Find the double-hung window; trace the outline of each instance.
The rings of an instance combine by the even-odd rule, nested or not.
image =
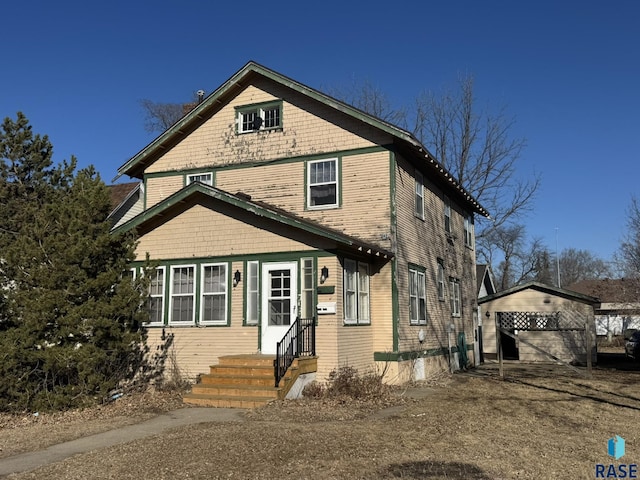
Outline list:
[[[164,318],[164,289],[165,267],[158,267],[151,272],[151,277],[149,285],[149,297],[148,301],[149,315],[149,325],[159,325],[163,324]]]
[[[275,103],[270,103],[237,108],[236,112],[237,116],[237,129],[238,133],[244,133],[281,128],[282,126],[282,105],[280,101]]]
[[[422,173],[416,170],[415,173],[415,216],[421,219],[424,219],[424,196],[423,177]]]
[[[187,266],[172,266],[171,271],[170,298],[170,311],[169,324],[184,324],[193,323],[195,319],[195,266],[189,265]]]
[[[450,278],[450,299],[452,316],[457,317],[461,316],[461,306],[460,287],[460,283],[459,279]]]
[[[444,301],[445,299],[445,282],[444,265],[444,261],[441,259],[437,259],[437,291],[439,300]]]
[[[464,228],[465,246],[473,248],[474,232],[474,225],[473,214],[466,214],[464,221]]]
[[[187,175],[186,180],[186,184],[188,185],[195,182],[200,182],[204,184],[213,186],[213,173],[199,173],[197,174],[191,174]]]
[[[451,205],[450,200],[449,198],[445,196],[444,199],[444,221],[445,231],[446,233],[450,233],[452,232],[451,223]]]
[[[227,325],[227,307],[228,277],[227,264],[223,263],[219,264],[205,264],[201,266],[201,289],[200,324],[205,325]]]
[[[301,318],[308,319],[312,318],[316,316],[314,297],[314,263],[313,258],[302,258],[301,261],[301,298],[300,314]]]
[[[410,325],[422,325],[426,324],[426,281],[425,270],[421,268],[410,266],[409,269],[409,285],[410,307]]]
[[[307,207],[311,209],[316,209],[338,207],[339,189],[338,158],[317,160],[307,162]]]
[[[246,263],[245,283],[246,293],[246,314],[245,323],[248,325],[257,325],[259,322],[259,261],[250,261]]]
[[[370,324],[369,296],[369,266],[368,264],[348,259],[344,260],[344,318],[345,324]]]

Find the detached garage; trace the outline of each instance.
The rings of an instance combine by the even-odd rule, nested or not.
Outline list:
[[[587,350],[591,351],[591,361],[596,362],[595,340],[596,336],[594,308],[600,303],[597,298],[535,282],[531,282],[481,298],[477,301],[484,313],[483,332],[482,340],[484,359],[497,359],[500,346],[504,359],[528,362],[544,362],[557,361],[574,364],[587,364]]]

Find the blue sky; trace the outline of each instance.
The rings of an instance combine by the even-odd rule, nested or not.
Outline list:
[[[120,0],[97,2],[24,0],[3,5],[1,19],[0,117],[14,117],[17,111],[24,112],[37,132],[50,135],[57,161],[76,155],[81,166],[94,164],[108,183],[119,167],[154,138],[143,129],[144,115],[139,103],[144,97],[158,102],[183,102],[200,88],[210,93],[251,59],[314,88],[323,89],[349,86],[354,80],[371,82],[398,104],[409,104],[422,90],[437,90],[454,84],[460,73],[473,74],[478,105],[505,105],[517,122],[512,134],[528,139],[519,167],[520,175],[541,174],[543,182],[532,213],[526,221],[529,235],[541,237],[551,249],[560,248],[586,249],[607,260],[618,247],[625,228],[627,208],[640,178],[637,144],[640,138],[640,3],[634,0],[521,2],[485,0],[371,2],[330,0],[315,4],[300,2],[219,2],[185,0],[180,2]]]

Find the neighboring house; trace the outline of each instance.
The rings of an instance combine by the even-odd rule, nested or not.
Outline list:
[[[497,348],[496,323],[508,333],[499,332],[505,359],[535,362],[540,361],[545,362],[552,361],[551,355],[567,363],[586,363],[587,343],[591,345],[592,361],[596,361],[594,309],[599,305],[598,299],[584,294],[535,282],[530,282],[479,299],[478,303],[484,312],[485,320],[483,327],[483,353],[485,358],[496,358]],[[587,338],[587,327],[590,333]]]
[[[596,317],[596,327],[597,335],[620,335],[627,329],[633,328],[640,329],[640,285],[638,281],[622,279],[603,279],[601,280],[587,280],[571,285],[568,289],[588,295],[596,297],[600,300],[600,304],[595,313]]]
[[[349,365],[361,371],[386,371],[387,381],[400,382],[412,377],[423,378],[428,368],[447,368],[448,341],[460,338],[463,348],[473,353],[473,316],[477,309],[474,216],[489,214],[411,134],[251,61],[174,125],[125,163],[118,174],[142,180],[143,211],[114,231],[137,230],[138,238],[136,272],[147,255],[157,266],[151,278],[149,340],[153,349],[171,332],[177,367],[191,377],[205,372],[224,355],[257,353],[270,354],[296,317],[316,318],[317,376],[323,380],[335,368]]]
[[[485,264],[476,265],[477,295],[478,298],[482,298],[494,294],[496,290],[491,267]],[[474,353],[478,363],[484,363],[483,342],[483,324],[484,318],[482,306],[478,305],[477,311],[474,317],[475,347],[475,351]]]
[[[143,192],[143,184],[138,181],[111,185],[109,186],[112,208],[113,209],[108,218],[113,224],[113,228],[118,227],[140,213],[144,210],[142,190]]]

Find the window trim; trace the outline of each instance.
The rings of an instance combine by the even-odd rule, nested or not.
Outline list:
[[[424,214],[425,210],[424,205],[424,178],[421,172],[415,169],[415,191],[414,195],[415,199],[414,206],[414,216],[424,221],[425,216]]]
[[[229,326],[230,322],[230,310],[229,306],[230,288],[229,262],[215,262],[213,263],[201,263],[199,271],[200,277],[198,297],[199,299],[199,311],[198,324],[204,326]],[[220,292],[212,292],[206,293],[204,287],[205,277],[204,272],[206,267],[215,267],[218,266],[224,266],[225,270],[224,279],[224,284],[225,290],[223,294],[224,298],[224,320],[204,320],[204,316],[205,304],[204,300],[206,295],[216,295],[220,296]]]
[[[452,233],[451,216],[451,204],[450,199],[446,196],[444,196],[444,228],[446,233]]]
[[[464,238],[465,246],[474,249],[474,218],[472,213],[466,213],[464,219]]]
[[[197,307],[196,303],[198,283],[197,282],[197,268],[196,264],[182,264],[178,265],[170,265],[169,286],[169,307],[166,324],[171,325],[195,325]],[[193,268],[193,292],[190,294],[174,294],[174,271],[181,268]],[[191,320],[181,321],[172,320],[174,301],[174,296],[190,296],[192,297],[193,301]]]
[[[158,270],[162,271],[160,278],[162,279],[161,294],[151,294],[151,286],[152,278],[149,284],[149,298],[161,298],[161,306],[160,313],[161,320],[158,322],[151,322],[151,313],[149,308],[149,321],[144,323],[147,326],[164,326],[166,318],[166,290],[167,286],[166,281],[166,268],[164,265],[156,267],[153,271],[154,275]]]
[[[317,268],[313,257],[301,257],[300,262],[300,306],[298,311],[300,316],[304,319],[305,300],[304,292],[311,292],[311,317],[317,317],[317,301],[315,293],[316,281],[316,274]],[[305,281],[308,274],[311,283],[310,287],[305,286]]]
[[[236,134],[245,134],[263,131],[270,131],[282,129],[283,121],[283,103],[280,99],[276,101],[271,101],[235,107],[235,116]],[[244,130],[243,127],[243,116],[248,113],[255,113],[257,117],[261,119],[259,128],[255,128]],[[271,127],[265,127],[265,111],[276,109],[279,111],[279,124]]]
[[[189,173],[185,174],[185,178],[184,182],[185,186],[187,186],[196,182],[191,178],[193,177],[210,175],[211,179],[210,183],[201,181],[199,182],[210,186],[214,186],[215,181],[214,172],[212,171],[203,171],[205,172],[201,172]]]
[[[427,306],[426,283],[426,269],[417,265],[410,264],[408,271],[409,312],[409,319],[410,325],[427,325]],[[424,300],[424,319],[419,319],[420,300]],[[417,308],[416,313],[418,314],[415,319],[412,314],[412,299],[415,298]],[[411,288],[414,275],[415,275],[416,294],[414,295]],[[420,284],[422,284],[422,295],[420,295]]]
[[[449,278],[450,286],[450,293],[451,297],[450,299],[451,313],[452,317],[460,317],[462,313],[461,295],[460,288],[460,280],[456,278],[451,277]]]
[[[361,262],[351,259],[345,258],[343,269],[343,321],[345,325],[371,325],[370,310],[370,274],[369,263]],[[353,274],[354,280],[354,285],[353,296],[355,304],[355,318],[347,318],[348,311],[347,306],[347,275]],[[367,280],[366,285],[366,292],[360,291],[360,276],[363,266],[365,270]],[[367,318],[361,318],[362,310],[360,305],[363,293],[366,296],[366,306]],[[348,269],[348,265],[352,265],[352,270]]]
[[[244,266],[244,296],[244,305],[243,326],[257,326],[260,324],[261,306],[261,298],[260,294],[261,284],[260,261],[256,260],[249,261],[245,261]],[[256,316],[255,320],[249,318],[249,307],[250,295],[256,295],[256,301],[255,312]],[[252,290],[250,287],[250,265],[255,265],[256,269],[256,289]]]
[[[308,210],[322,210],[339,208],[341,205],[341,162],[339,157],[332,157],[305,161],[305,208]],[[332,182],[323,182],[311,185],[311,164],[321,163],[323,162],[335,162],[336,179]],[[336,190],[335,197],[335,203],[322,205],[311,205],[311,186],[328,185],[332,184],[335,183]]]
[[[445,279],[445,274],[444,261],[438,257],[437,262],[437,271],[436,275],[437,289],[438,299],[443,302],[445,299],[446,284]]]

